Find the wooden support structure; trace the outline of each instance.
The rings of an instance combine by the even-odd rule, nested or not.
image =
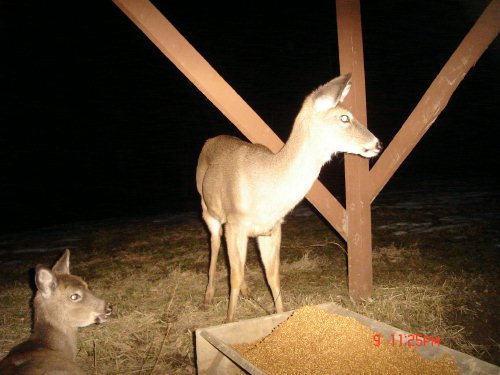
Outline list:
[[[493,0],[483,13],[422,98],[413,112],[370,171],[367,159],[352,155],[346,155],[346,210],[320,182],[316,181],[306,197],[348,243],[349,292],[355,299],[369,297],[372,289],[371,240],[371,203],[445,107],[455,89],[489,45],[498,36],[500,25],[500,0]],[[277,152],[282,148],[283,142],[172,25],[148,0],[112,0],[181,71],[252,142],[258,142]],[[337,19],[339,46],[340,72],[353,72],[353,89],[346,99],[346,103],[361,122],[367,123],[364,78],[364,68],[360,10],[360,0],[336,0]]]

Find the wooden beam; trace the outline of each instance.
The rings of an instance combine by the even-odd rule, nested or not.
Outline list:
[[[376,197],[440,114],[447,104],[455,90],[468,72],[476,63],[487,48],[499,34],[500,26],[500,0],[493,0],[488,6],[445,65],[389,145],[377,161],[370,173],[369,183],[370,195],[370,201],[373,201]]]
[[[263,144],[276,153],[282,148],[283,143],[279,138],[251,108],[174,27],[148,0],[113,0],[116,5],[145,33],[148,37],[205,96],[252,142]],[[346,233],[345,211],[341,204],[336,200],[321,182],[316,181],[306,197],[335,229],[345,239]]]
[[[346,201],[347,231],[348,265],[348,284],[350,296],[357,300],[370,297],[372,292],[372,245],[371,222],[371,209],[367,186],[368,182],[369,163],[368,159],[355,155],[345,154]],[[351,91],[344,102],[359,120],[366,125],[367,121],[363,47],[360,6],[359,0],[336,0],[336,6],[340,69],[342,74],[349,72],[353,74]]]

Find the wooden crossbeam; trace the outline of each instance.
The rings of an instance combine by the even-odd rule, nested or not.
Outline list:
[[[369,189],[370,201],[373,201],[437,118],[449,101],[453,93],[469,71],[477,62],[483,53],[499,34],[500,26],[500,0],[493,0],[487,7],[447,62],[389,145],[384,151],[370,171],[369,182]]]
[[[177,67],[251,142],[263,144],[276,153],[282,148],[283,143],[273,131],[211,66],[157,9],[149,0],[112,0],[120,8]],[[321,182],[316,180],[306,197],[345,240],[347,236],[346,228],[345,209]]]

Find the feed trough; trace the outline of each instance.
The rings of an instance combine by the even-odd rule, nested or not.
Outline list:
[[[196,349],[198,374],[202,375],[221,374],[247,374],[258,375],[267,374],[262,369],[242,356],[232,345],[255,343],[272,333],[275,328],[290,317],[295,311],[291,311],[283,313],[205,328],[196,329]],[[388,342],[396,340],[396,345],[403,346],[408,346],[409,340],[413,340],[414,345],[411,345],[421,357],[430,360],[439,358],[446,354],[452,357],[458,367],[460,374],[500,374],[500,368],[469,355],[449,348],[437,342],[424,342],[423,337],[416,340],[416,336],[386,324],[366,317],[343,308],[333,303],[315,306],[330,314],[335,314],[339,316],[352,318],[374,332],[384,337]],[[374,345],[378,344],[375,340]]]

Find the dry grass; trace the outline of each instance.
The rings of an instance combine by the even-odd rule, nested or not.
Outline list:
[[[207,233],[197,217],[180,218],[165,224],[146,219],[123,223],[68,227],[64,230],[39,232],[7,242],[12,248],[49,246],[65,238],[79,238],[78,247],[72,247],[72,272],[85,278],[96,294],[113,302],[115,308],[111,319],[104,325],[88,327],[80,331],[80,350],[77,360],[80,366],[93,374],[191,374],[196,372],[195,361],[194,332],[196,328],[221,324],[225,317],[228,299],[227,262],[222,255],[219,259],[215,303],[206,309],[202,306],[208,263]],[[495,266],[479,272],[477,267],[463,267],[474,260],[452,257],[446,260],[449,242],[433,243],[431,252],[425,243],[416,242],[413,237],[394,245],[394,239],[383,233],[375,233],[374,267],[375,283],[371,300],[354,303],[347,294],[345,246],[326,224],[315,216],[292,216],[284,226],[282,253],[282,291],[286,310],[332,301],[359,313],[411,332],[440,337],[443,344],[500,365],[500,350],[495,335],[498,330],[498,295]],[[14,345],[28,336],[30,328],[31,269],[38,263],[52,264],[60,254],[56,252],[19,255],[3,255],[4,271],[0,277],[3,287],[0,293],[0,358]],[[240,299],[237,312],[238,319],[262,316],[272,311],[273,303],[264,279],[255,244],[250,241],[246,277],[254,296],[252,300]]]

